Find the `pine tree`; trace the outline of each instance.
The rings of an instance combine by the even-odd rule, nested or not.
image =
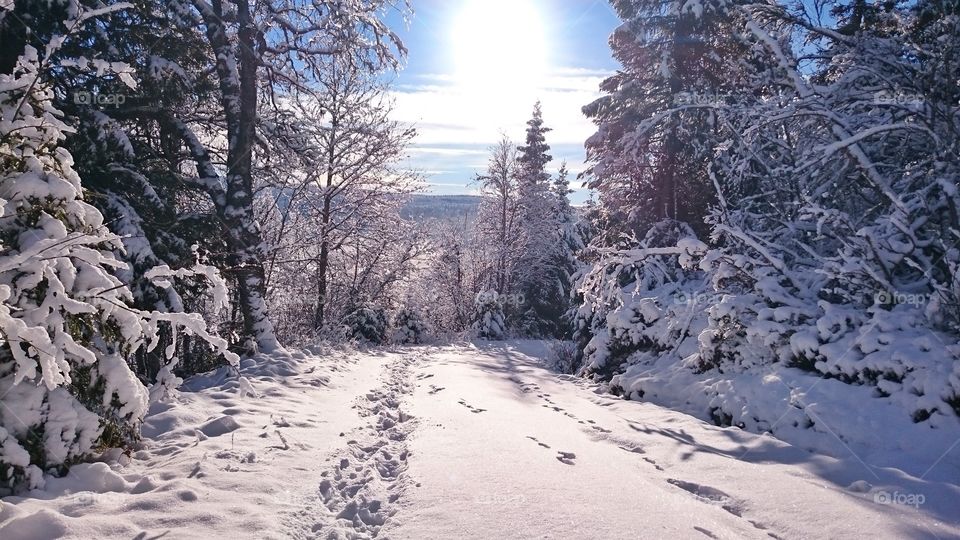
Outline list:
[[[562,221],[565,217],[559,213],[563,205],[569,206],[566,192],[560,198],[551,185],[551,178],[546,168],[552,159],[545,136],[550,130],[543,123],[541,104],[537,102],[527,126],[525,145],[518,147],[518,228],[524,240],[522,253],[519,258],[513,292],[519,300],[517,309],[509,311],[508,318],[521,333],[537,337],[558,336],[563,334],[562,318],[566,310],[569,287],[569,267],[560,260],[566,256],[560,252]]]
[[[478,338],[493,340],[501,340],[506,337],[507,331],[503,307],[500,296],[496,291],[482,291],[475,297],[475,309],[473,317],[472,331]]]
[[[564,160],[552,185],[552,192],[555,202],[554,214],[558,224],[559,240],[553,251],[551,269],[555,276],[557,287],[555,291],[557,308],[563,314],[560,323],[554,333],[555,337],[565,338],[570,336],[571,330],[570,312],[575,276],[580,266],[577,256],[579,252],[585,248],[585,242],[577,215],[569,200],[569,196],[572,192],[569,185],[567,164]]]
[[[739,39],[741,23],[733,3],[721,0],[688,1],[610,0],[623,23],[609,39],[613,54],[623,67],[600,85],[605,95],[584,108],[584,113],[598,125],[597,133],[586,141],[589,187],[598,191],[606,221],[605,242],[615,243],[622,232],[641,237],[652,224],[661,219],[675,219],[688,222],[702,234],[706,232],[704,219],[714,198],[707,168],[716,146],[730,136],[718,125],[715,110],[742,91],[738,73],[751,58]]]
[[[409,307],[405,307],[396,313],[393,319],[393,331],[392,342],[400,344],[421,344],[428,338],[429,328],[420,313],[414,309]]]
[[[131,77],[137,81],[136,91],[130,90],[116,77],[99,77],[86,65],[64,65],[52,82],[62,89],[56,104],[68,117],[75,118],[76,133],[68,135],[65,145],[76,159],[75,168],[83,180],[90,202],[104,214],[109,229],[122,237],[123,249],[115,252],[130,268],[118,275],[133,290],[135,307],[145,310],[210,312],[211,305],[204,280],[183,274],[175,280],[175,286],[159,287],[145,275],[152,268],[163,265],[177,271],[192,268],[200,260],[223,269],[227,264],[215,254],[227,253],[222,225],[203,202],[207,194],[194,183],[182,181],[184,176],[192,174],[192,161],[181,149],[176,132],[160,115],[131,121],[131,110],[147,107],[172,111],[172,116],[190,116],[199,104],[213,101],[216,85],[205,66],[202,34],[195,28],[175,28],[168,24],[161,4],[155,0],[136,0],[133,7],[100,22],[103,28],[84,32],[66,44],[63,53],[71,57],[95,50],[99,59],[109,59],[131,65]],[[212,369],[222,360],[200,340],[180,333],[178,346],[192,351],[175,366],[179,374],[187,375]],[[167,361],[162,353],[139,350],[134,361],[136,374],[146,381],[155,381]],[[174,337],[164,331],[160,350]],[[103,97],[112,100],[112,105],[97,104]],[[46,29],[34,29],[34,35],[46,35]],[[221,323],[220,328],[229,334],[229,323]]]
[[[570,189],[569,176],[569,172],[567,166],[567,162],[563,161],[551,187],[552,193],[555,201],[554,214],[559,217],[559,220],[564,223],[568,223],[574,221],[575,217],[573,209],[570,203],[569,196],[574,191]]]

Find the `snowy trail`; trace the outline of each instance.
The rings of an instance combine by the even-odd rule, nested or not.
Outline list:
[[[855,460],[838,460],[809,454],[769,437],[753,435],[734,428],[720,428],[653,405],[626,401],[595,392],[578,378],[550,373],[516,347],[492,344],[487,346],[442,348],[431,351],[421,363],[411,411],[420,423],[409,444],[411,455],[408,474],[421,484],[404,496],[404,509],[385,528],[384,535],[404,538],[960,538],[960,491],[954,486],[916,481],[896,471],[869,470]],[[921,509],[875,503],[879,492],[923,493],[926,499]],[[533,354],[542,354],[534,344],[526,344]]]
[[[334,456],[339,453],[348,433],[366,424],[355,401],[367,393],[390,358],[384,355],[345,356],[339,353],[322,357],[295,353],[289,358],[261,357],[248,362],[245,371],[258,395],[246,395],[242,384],[221,372],[190,380],[174,404],[155,404],[144,425],[144,448],[133,453],[129,465],[112,470],[102,463],[75,466],[68,476],[30,494],[32,498],[6,497],[0,510],[0,540],[67,538],[189,538],[284,539],[312,528],[322,516],[316,491]]]
[[[145,426],[145,443],[126,466],[82,465],[29,498],[6,497],[0,510],[0,539],[91,538],[299,538],[479,538],[960,538],[960,487],[916,479],[898,471],[868,468],[855,459],[839,460],[810,454],[768,437],[717,427],[651,404],[624,401],[598,392],[583,379],[552,373],[539,365],[544,346],[534,341],[499,344],[429,347],[318,356],[297,353],[287,358],[262,358],[247,362],[246,372],[258,396],[247,395],[248,387],[222,373],[192,380],[175,405],[156,405]],[[922,505],[882,504],[883,494],[923,495]]]
[[[403,474],[407,467],[408,450],[406,440],[415,423],[411,417],[401,409],[401,399],[412,387],[409,368],[416,360],[415,356],[405,355],[390,360],[383,366],[380,378],[381,385],[357,398],[355,407],[368,422],[351,430],[345,447],[339,449],[329,467],[321,473],[316,495],[305,498],[293,524],[300,524],[300,529],[291,531],[293,537],[372,537],[377,535],[387,519],[397,513],[396,504],[405,485]],[[326,510],[317,515],[317,496]],[[302,526],[312,523],[308,530]]]

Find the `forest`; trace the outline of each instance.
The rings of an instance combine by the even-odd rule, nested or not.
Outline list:
[[[772,436],[812,452],[897,467],[905,447],[925,465],[951,467],[943,482],[960,485],[956,446],[960,436],[960,4],[954,0],[878,1],[606,0],[620,22],[607,41],[617,68],[581,112],[593,125],[582,165],[552,156],[551,109],[531,101],[524,132],[502,133],[466,184],[474,197],[428,197],[429,174],[408,164],[419,126],[396,119],[394,82],[411,54],[396,25],[417,19],[415,0],[0,0],[0,496],[37,491],[115,450],[129,454],[158,436],[144,430],[159,404],[176,404],[194,381],[220,373],[240,398],[258,393],[260,370],[310,361],[321,367],[353,353],[418,351],[472,343],[478,348],[536,343],[551,371],[623,401],[643,401],[693,416],[713,426]],[[357,537],[375,537],[381,525],[357,515]],[[947,509],[938,518],[959,525]]]

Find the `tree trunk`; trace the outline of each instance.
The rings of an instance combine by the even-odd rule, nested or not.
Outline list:
[[[224,107],[227,116],[229,149],[225,200],[219,209],[220,217],[225,223],[239,295],[240,309],[243,316],[243,343],[248,352],[253,352],[251,345],[268,352],[279,348],[266,303],[264,259],[264,247],[259,228],[253,213],[252,157],[257,109],[257,81],[256,30],[252,20],[248,0],[238,0],[236,4],[238,26],[239,86],[232,81],[232,72],[229,66],[224,66],[220,73]],[[224,61],[218,56],[218,65]]]
[[[315,328],[321,329],[325,322],[325,310],[327,303],[328,280],[327,275],[329,264],[330,227],[333,190],[334,168],[336,164],[336,146],[338,125],[336,101],[336,94],[334,94],[333,102],[330,108],[332,115],[327,152],[327,166],[325,183],[323,195],[323,206],[321,216],[322,227],[320,253],[317,262],[318,291],[317,304],[315,312]]]
[[[325,322],[325,306],[326,308],[328,286],[327,279],[327,272],[329,264],[329,241],[325,238],[321,241],[320,254],[317,262],[318,266],[317,274],[318,284],[318,293],[314,324],[318,330],[322,328]]]

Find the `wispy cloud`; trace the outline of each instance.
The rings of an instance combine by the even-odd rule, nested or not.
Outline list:
[[[485,151],[476,149],[461,147],[440,147],[418,146],[414,146],[410,149],[410,153],[416,155],[432,155],[455,156],[469,156],[486,155]]]
[[[580,112],[582,107],[598,97],[598,87],[605,74],[589,70],[566,69],[557,71],[544,79],[538,88],[484,94],[459,86],[453,81],[443,84],[408,84],[394,92],[396,103],[396,119],[415,124],[419,131],[418,144],[429,145],[437,143],[494,144],[502,131],[514,138],[522,138],[526,121],[530,115],[534,101],[542,101],[545,123],[554,129],[550,134],[550,142],[556,144],[581,143],[593,132],[593,126]]]
[[[437,191],[450,192],[457,184],[466,192],[472,190],[468,185],[472,178],[486,166],[488,150],[505,133],[515,141],[522,142],[533,105],[537,100],[541,101],[546,125],[553,130],[547,135],[555,160],[551,168],[555,172],[561,160],[566,160],[573,176],[580,172],[584,158],[583,141],[594,132],[594,125],[581,114],[582,107],[599,97],[599,83],[611,73],[596,70],[573,68],[555,69],[534,88],[510,88],[481,92],[460,85],[448,75],[422,74],[413,76],[405,84],[395,88],[393,95],[396,102],[395,119],[414,124],[418,131],[417,143],[410,151],[409,165],[429,174],[428,183],[443,188]]]

